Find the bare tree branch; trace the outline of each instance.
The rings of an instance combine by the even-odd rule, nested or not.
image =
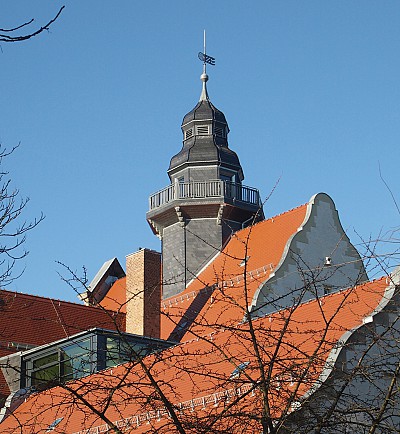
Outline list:
[[[33,23],[35,19],[32,19],[20,25],[13,28],[7,29],[0,29],[0,42],[19,42],[27,40],[36,36],[40,34],[46,30],[48,31],[51,25],[57,20],[65,6],[62,6],[54,17],[46,24],[42,26],[36,30],[30,33],[19,35],[12,34],[16,31],[26,27]]]

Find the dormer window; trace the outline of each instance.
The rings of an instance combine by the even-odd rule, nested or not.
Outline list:
[[[143,357],[155,351],[170,347],[171,343],[167,341],[161,341],[150,338],[124,333],[119,333],[101,329],[91,329],[50,344],[37,347],[22,353],[19,367],[20,379],[23,388],[32,386],[41,387],[53,384],[54,381],[63,383],[67,381],[81,378],[103,369]]]
[[[208,135],[209,133],[209,126],[207,125],[199,125],[197,126],[196,127],[196,135]]]
[[[193,129],[191,128],[185,131],[185,140],[190,139],[193,135]]]

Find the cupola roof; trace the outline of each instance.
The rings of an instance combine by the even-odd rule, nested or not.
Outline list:
[[[237,173],[240,180],[243,180],[243,172],[237,154],[228,147],[228,142],[227,137],[229,132],[229,128],[224,114],[212,104],[208,95],[207,86],[208,77],[204,66],[203,73],[200,78],[202,82],[202,89],[199,102],[191,111],[184,116],[181,127],[183,134],[183,146],[180,152],[171,159],[170,166],[168,172],[170,176],[185,166],[215,165],[226,168]]]
[[[227,127],[227,122],[224,114],[214,106],[211,102],[209,98],[206,84],[209,77],[204,71],[200,78],[203,84],[199,102],[190,112],[185,115],[182,123],[182,127],[183,127],[190,122],[196,120],[207,120],[211,119],[214,121],[224,123]]]
[[[194,108],[188,113],[184,117],[182,123],[182,128],[190,122],[194,121],[207,120],[211,120],[222,123],[228,126],[225,116],[221,111],[214,106],[208,98],[205,100],[200,100]]]

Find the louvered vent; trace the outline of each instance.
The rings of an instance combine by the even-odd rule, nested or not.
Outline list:
[[[196,131],[197,135],[208,135],[209,133],[209,126],[207,125],[196,126]]]
[[[224,128],[220,127],[215,127],[215,135],[222,137],[224,137]]]
[[[186,140],[192,137],[193,135],[193,129],[191,128],[185,131],[185,140]]]

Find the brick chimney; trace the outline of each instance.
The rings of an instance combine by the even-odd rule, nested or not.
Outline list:
[[[161,253],[145,248],[126,256],[126,298],[127,302],[126,309],[127,313],[126,318],[126,332],[156,338],[160,338],[160,319],[161,297]]]

